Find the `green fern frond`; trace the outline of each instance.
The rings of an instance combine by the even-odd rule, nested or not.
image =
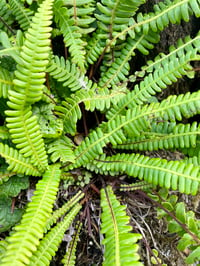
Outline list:
[[[105,260],[102,264],[106,266],[114,265],[118,266],[123,265],[136,265],[138,266],[143,264],[139,262],[139,256],[137,253],[139,247],[136,243],[140,238],[141,240],[141,235],[136,233],[130,233],[132,227],[128,225],[130,218],[126,214],[125,209],[126,207],[120,204],[113,192],[111,187],[107,186],[106,188],[101,190],[101,206],[103,211],[101,215],[102,224],[101,225],[101,233],[106,235],[102,242],[105,246],[105,251],[104,256]]]
[[[101,0],[102,3],[98,2],[97,3],[97,7],[100,12],[100,14],[96,13],[95,15],[97,19],[98,28],[107,33],[108,32],[111,39],[113,35],[114,36],[119,32],[121,32],[121,29],[129,23],[129,18],[133,16],[138,9],[138,7],[144,3],[145,2],[144,0],[136,1],[132,0],[128,1],[128,2],[124,0],[118,1],[109,1]]]
[[[16,19],[20,25],[20,26],[25,32],[28,29],[31,22],[31,20],[33,15],[33,11],[27,8],[25,8],[21,1],[17,0],[8,0],[9,3],[11,7],[13,14],[16,18]]]
[[[44,236],[39,245],[37,251],[33,253],[32,257],[31,257],[29,265],[31,266],[35,265],[42,266],[49,265],[50,262],[52,258],[55,254],[58,249],[59,245],[61,242],[63,238],[65,232],[69,227],[73,220],[80,210],[82,206],[83,205],[81,205],[77,203],[70,211],[70,212],[66,214],[65,218],[54,227]]]
[[[63,35],[64,39],[65,46],[69,48],[69,51],[72,58],[72,62],[77,65],[82,73],[85,73],[85,56],[86,52],[85,51],[85,47],[86,43],[82,40],[82,36],[77,25],[74,25],[74,20],[69,16],[68,12],[69,12],[67,8],[63,6],[63,0],[56,0],[54,4],[54,8],[55,22],[59,24],[60,29]]]
[[[128,33],[133,39],[139,33],[148,34],[149,36],[149,31],[158,32],[162,31],[169,23],[175,24],[176,23],[180,23],[180,20],[189,21],[189,16],[193,13],[196,17],[200,17],[200,8],[198,0],[183,0],[181,1],[177,0],[171,1],[173,0],[168,0],[164,2],[160,2],[153,7],[154,11],[146,14],[138,13],[136,20],[132,19],[129,21],[129,25],[133,24],[122,31],[116,35],[110,43],[114,42],[116,39],[121,38]]]
[[[153,31],[161,31],[170,23],[180,23],[181,19],[187,22],[189,21],[189,17],[193,12],[198,18],[200,15],[200,7],[198,1],[199,0],[185,0],[181,1],[177,0],[173,1],[170,0],[165,2],[161,2],[153,6],[155,12],[154,13],[146,14],[139,13],[137,17],[137,24],[141,24],[141,28],[146,35],[150,27]]]
[[[99,34],[96,30],[93,34],[92,38],[88,40],[86,48],[86,62],[92,65],[95,61],[96,62],[99,57],[103,52],[106,45],[106,41],[107,35],[105,34]]]
[[[190,36],[186,36],[184,39],[179,39],[176,44],[169,47],[169,53],[167,54],[161,53],[157,55],[154,59],[155,60],[150,60],[148,61],[146,66],[143,66],[141,71],[137,72],[136,71],[136,76],[143,77],[145,73],[153,72],[154,70],[160,68],[158,67],[163,67],[172,59],[176,57],[180,58],[187,53],[192,51],[199,50],[200,44],[200,32],[199,31],[195,38],[191,38]]]
[[[50,156],[52,162],[56,162],[59,158],[61,162],[72,162],[73,164],[74,160],[73,147],[74,146],[72,142],[68,137],[64,136],[63,136],[48,144],[48,146],[47,150],[48,154],[52,154]]]
[[[77,243],[79,240],[79,234],[82,227],[82,223],[79,221],[77,224],[75,233],[74,234],[71,241],[70,240],[70,244],[64,257],[62,260],[63,265],[66,266],[74,266],[76,262],[76,257],[75,253],[76,251]]]
[[[75,165],[69,165],[69,169],[83,165],[93,159],[97,156],[103,153],[103,149],[109,142],[113,145],[122,144],[126,141],[127,137],[133,137],[140,136],[142,132],[148,131],[151,127],[150,122],[152,123],[158,120],[171,121],[181,120],[183,116],[184,117],[188,118],[200,112],[200,92],[181,94],[177,96],[173,95],[164,100],[160,103],[153,103],[149,105],[139,106],[132,109],[127,109],[125,116],[117,116],[113,121],[112,119],[107,122],[102,123],[102,125],[98,127],[96,131],[92,131],[84,141],[76,148],[74,152],[75,156]]]
[[[47,166],[47,155],[45,150],[41,132],[38,124],[36,116],[33,116],[30,107],[26,109],[22,110],[15,111],[17,110],[7,110],[6,113],[7,117],[6,119],[9,130],[13,143],[15,143],[17,148],[19,149],[20,153],[22,153],[24,157],[31,157],[31,161],[33,165],[37,166],[40,171],[44,171]]]
[[[199,105],[200,96],[200,92],[191,93],[181,94],[177,96],[176,95],[172,95],[167,98],[160,103],[154,103],[145,106],[141,108],[140,106],[136,107],[132,109],[128,109],[125,116],[124,125],[122,124],[126,133],[129,137],[132,136],[139,136],[142,131],[146,131],[150,126],[149,121],[154,122],[160,119],[166,121],[171,121],[173,122],[177,120],[180,121],[184,117],[188,118],[200,112]],[[137,126],[135,121],[137,120]],[[123,116],[122,118],[121,122],[123,120]],[[129,124],[127,128],[127,124]]]
[[[50,47],[50,34],[51,28],[50,28],[52,16],[52,4],[53,0],[45,0],[39,8],[33,18],[33,21],[25,35],[25,40],[20,55],[22,62],[17,64],[17,69],[15,72],[14,86],[15,84],[14,90],[10,91],[10,98],[12,98],[11,102],[14,104],[13,109],[20,109],[25,106],[32,104],[40,100],[42,96],[44,86],[43,84],[45,80],[45,73],[48,62]]]
[[[71,89],[73,91],[81,89],[86,90],[92,89],[94,85],[96,87],[91,80],[90,80],[80,72],[80,71],[76,66],[76,65],[72,63],[68,60],[66,60],[62,57],[60,58],[56,55],[50,62],[47,71],[52,77],[60,82],[62,82],[63,87],[67,87]]]
[[[191,164],[186,164],[181,161],[168,161],[164,159],[156,158],[151,158],[147,156],[136,154],[118,154],[111,157],[106,157],[103,155],[92,163],[87,163],[87,168],[95,171],[100,173],[105,172],[112,174],[121,173],[125,173],[132,177],[136,177],[154,185],[158,185],[169,189],[178,190],[182,193],[195,195],[198,191],[200,183],[200,168]]]
[[[144,35],[154,41],[149,42],[149,40],[144,40],[142,44],[138,43],[137,48],[141,52],[148,55],[148,49],[152,49],[152,43],[156,43],[155,38],[158,39],[159,35],[158,35],[160,31],[164,29],[169,23],[180,23],[181,18],[186,21],[189,20],[188,14],[189,10],[193,11],[197,17],[200,16],[200,10],[199,5],[196,0],[192,1],[187,0],[181,1],[170,1],[170,0],[165,3],[161,2],[154,6],[155,13],[145,14],[139,13],[137,17],[136,21],[132,18],[130,19],[129,24],[133,24],[131,26],[126,28],[117,34],[108,44],[108,46],[112,45],[119,38],[125,38],[127,31],[132,41],[139,39]],[[109,74],[111,78],[112,69],[116,69],[115,62],[114,62]],[[96,55],[92,52],[93,59]],[[96,49],[95,52],[96,53],[100,49]],[[107,80],[113,80],[108,77]],[[104,84],[109,81],[104,81]]]
[[[3,30],[10,35],[12,32],[13,34],[13,29],[11,28],[11,24],[12,25],[14,21],[14,17],[13,16],[12,11],[9,6],[5,0],[1,0],[0,3],[0,29]]]
[[[184,75],[188,75],[188,71],[191,72],[192,68],[189,63],[190,61],[199,59],[199,55],[197,55],[197,49],[193,49],[185,54],[180,54],[180,58],[176,53],[163,61],[158,58],[158,62],[163,64],[158,66],[156,62],[153,64],[157,66],[155,71],[144,78],[144,80],[134,86],[134,89],[118,102],[118,104],[112,107],[107,114],[107,118],[113,119],[117,114],[123,114],[125,108],[132,108],[138,104],[142,104],[148,101],[150,97],[158,92],[160,92],[168,86],[175,82]]]
[[[6,251],[2,259],[2,265],[17,266],[22,265],[26,265],[30,263],[30,258],[33,252],[35,252],[39,244],[39,240],[43,237],[44,228],[46,221],[49,217],[52,211],[53,205],[55,201],[60,179],[61,170],[60,172],[59,168],[59,164],[55,165],[51,165],[45,173],[42,180],[40,180],[36,186],[36,190],[33,197],[31,202],[29,203],[25,213],[22,218],[21,223],[15,227],[15,232],[7,239],[9,243],[6,249]]]
[[[175,123],[159,123],[149,132],[145,132],[140,136],[131,139],[127,139],[124,143],[120,145],[114,146],[114,148],[122,149],[141,150],[147,150],[151,151],[161,149],[187,148],[192,147],[196,147],[197,143],[196,142],[197,136],[200,136],[200,126],[195,122],[192,124],[185,124],[187,125],[181,124],[175,125]]]
[[[74,2],[74,0],[70,0],[68,1],[64,0],[64,4],[68,7],[68,14],[71,19],[73,19],[73,24],[79,27],[79,30],[82,35],[83,33],[83,36],[92,32],[95,28],[94,29],[91,25],[93,22],[94,24],[95,18],[92,16],[95,9],[95,4],[94,0],[82,1],[78,1]]]
[[[50,229],[53,224],[57,222],[57,220],[67,213],[68,211],[76,205],[77,205],[78,201],[83,198],[84,194],[83,192],[79,191],[78,191],[71,199],[62,205],[62,207],[54,211],[52,215],[49,218],[46,223],[45,228],[45,232],[46,232]]]
[[[48,61],[50,40],[49,40],[51,28],[48,26],[51,24],[52,12],[51,8],[53,0],[45,0],[38,9],[38,11],[33,18],[33,21],[25,36],[25,41],[20,54],[23,63],[19,62],[17,66],[17,70],[15,72],[16,79],[14,79],[14,89],[9,91],[9,100],[7,104],[12,110],[6,111],[7,119],[7,125],[13,141],[20,150],[21,153],[26,157],[31,156],[33,164],[38,166],[40,170],[44,171],[47,166],[47,156],[44,147],[43,139],[38,126],[36,117],[32,116],[31,107],[25,107],[41,99],[43,92],[45,78],[45,72]]]
[[[134,39],[128,38],[125,46],[122,50],[119,58],[118,58],[112,63],[110,67],[105,73],[103,72],[101,77],[99,81],[99,86],[102,87],[110,87],[110,86],[121,82],[122,81],[126,80],[126,78],[129,73],[130,67],[128,62],[131,58],[138,46],[143,47],[142,43],[145,38],[147,38],[148,34],[147,36],[143,35],[139,35],[141,36],[138,36]],[[157,38],[151,39],[156,42]],[[153,48],[153,45],[151,45],[151,48]]]
[[[12,80],[13,78],[13,74],[8,71],[9,70],[3,69],[1,66],[0,69],[0,98],[3,97],[3,98],[7,98],[8,96],[8,90],[12,89],[13,88],[13,84]]]
[[[99,57],[102,53],[106,45],[108,39],[110,39],[123,29],[121,28],[126,27],[129,21],[129,18],[134,15],[140,5],[144,3],[144,0],[134,1],[123,1],[125,0],[119,1],[102,1],[97,3],[98,12],[96,12],[95,17],[96,15],[98,27],[96,32],[95,32],[90,40],[89,39],[86,47],[87,53],[86,59],[89,64],[93,64]]]
[[[91,89],[87,91],[85,90],[81,90],[71,95],[71,98],[68,98],[64,101],[63,101],[61,106],[55,106],[55,110],[56,114],[60,116],[63,120],[65,133],[68,133],[74,136],[76,132],[76,128],[77,120],[81,118],[82,114],[79,105],[82,101],[85,105],[85,109],[88,110],[93,111],[96,109],[102,111],[108,110],[113,102],[115,104],[124,96],[125,92],[121,89],[116,90],[100,89],[102,88],[98,89]]]
[[[29,158],[25,158],[15,149],[5,144],[0,143],[0,156],[2,156],[6,161],[9,164],[8,169],[10,171],[22,174],[37,176],[41,176],[41,174],[36,167],[34,167],[31,163]]]

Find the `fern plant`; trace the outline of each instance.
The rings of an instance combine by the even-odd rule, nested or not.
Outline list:
[[[0,97],[1,101],[0,150],[1,161],[0,174],[0,184],[7,186],[11,175],[17,178],[28,177],[32,180],[38,180],[34,194],[19,222],[15,218],[9,228],[13,225],[12,232],[1,241],[0,265],[50,265],[52,259],[55,255],[66,231],[72,226],[75,232],[62,263],[66,265],[75,265],[77,244],[85,224],[88,224],[88,233],[92,236],[91,223],[89,219],[89,203],[95,194],[101,194],[100,203],[102,211],[100,236],[104,239],[99,246],[103,255],[103,265],[143,265],[143,260],[138,251],[142,234],[133,230],[129,218],[121,201],[123,197],[116,197],[118,186],[121,182],[120,175],[125,175],[130,183],[140,178],[142,184],[141,189],[148,187],[155,190],[161,187],[167,192],[174,191],[194,196],[199,193],[200,175],[200,157],[199,142],[200,128],[197,116],[200,112],[200,91],[195,89],[182,94],[159,97],[182,78],[195,79],[194,62],[199,61],[200,33],[177,40],[166,52],[162,52],[146,61],[138,67],[134,67],[134,59],[139,56],[146,55],[159,43],[161,33],[169,25],[189,22],[191,16],[199,18],[200,14],[200,2],[196,0],[164,0],[154,5],[150,13],[141,13],[144,0],[131,1],[123,0],[100,1],[90,0],[35,0],[3,0],[0,4]],[[183,250],[187,248],[189,252],[187,263],[196,263],[200,257],[200,251],[197,246],[200,242],[199,221],[192,212],[185,212],[184,202],[172,206],[172,199],[166,195],[163,209],[168,216],[169,232],[176,232],[180,238],[178,249]],[[85,173],[86,168],[91,179],[78,193],[76,179]],[[0,207],[7,198],[6,204],[11,204],[11,196],[0,185]],[[67,203],[61,197],[64,184],[67,188],[67,193],[73,197],[67,196]],[[161,205],[161,198],[157,197],[153,200]],[[172,160],[161,156],[170,153]],[[177,160],[172,156],[176,153],[181,154]],[[18,184],[18,192],[26,187]],[[174,211],[175,215],[169,215],[169,209]],[[120,184],[127,188],[129,184]]]

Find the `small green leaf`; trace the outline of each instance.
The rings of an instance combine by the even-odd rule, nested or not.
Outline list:
[[[200,246],[198,247],[194,250],[193,251],[187,258],[186,261],[186,263],[191,264],[198,261],[200,258]],[[198,263],[197,265],[199,265]]]
[[[183,202],[181,202],[177,204],[176,209],[176,215],[179,220],[183,223],[187,222],[186,221],[186,219],[185,206]]]
[[[12,212],[11,207],[11,199],[5,195],[1,194],[3,195],[0,195],[0,232],[4,232],[8,230],[20,220],[22,216],[23,212],[23,210],[21,209],[14,209]]]
[[[173,220],[171,221],[170,222],[168,226],[168,229],[170,233],[174,233],[177,232],[175,233],[182,231],[182,227],[176,222]]]
[[[27,176],[19,176],[15,175],[15,176],[10,177],[8,181],[3,183],[4,184],[0,185],[0,196],[2,192],[7,196],[10,197],[15,197],[19,194],[22,189],[27,189],[29,185],[29,180]]]
[[[186,233],[186,235],[185,233],[179,242],[177,248],[181,251],[185,250],[186,248],[194,243],[194,241],[191,235],[190,235]]]

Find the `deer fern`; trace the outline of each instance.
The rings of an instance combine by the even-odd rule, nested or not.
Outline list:
[[[21,266],[26,265],[49,265],[53,259],[56,264],[75,265],[77,256],[76,247],[82,244],[82,233],[87,232],[102,254],[102,265],[142,265],[142,252],[138,252],[143,232],[139,226],[137,232],[132,226],[125,195],[135,189],[141,189],[150,202],[160,208],[158,212],[168,225],[169,231],[178,235],[179,239],[177,247],[181,252],[187,248],[189,252],[185,263],[196,263],[200,257],[199,242],[199,221],[192,211],[187,211],[186,204],[173,196],[169,196],[171,192],[193,196],[198,195],[200,180],[200,129],[198,118],[200,111],[200,91],[196,88],[188,89],[183,93],[165,93],[179,81],[192,80],[197,77],[200,46],[200,31],[176,40],[166,51],[160,51],[154,58],[155,50],[149,51],[159,46],[160,35],[170,24],[190,23],[190,17],[200,17],[200,0],[164,0],[154,5],[151,12],[141,12],[145,0],[130,1],[122,0],[37,0],[2,0],[0,4],[0,161],[0,206],[11,207],[15,212],[14,200],[4,187],[12,180],[23,178],[32,180],[36,187],[19,224],[15,225],[11,234],[0,242],[0,264]],[[55,256],[63,237],[70,228],[75,229],[71,242],[67,244],[64,258],[58,261]],[[25,187],[16,182],[17,191],[22,191]],[[77,187],[86,176],[80,191]],[[137,57],[143,59],[138,64]],[[0,212],[0,228],[2,229]],[[89,215],[96,211],[95,216]],[[180,156],[175,158],[176,152]]]

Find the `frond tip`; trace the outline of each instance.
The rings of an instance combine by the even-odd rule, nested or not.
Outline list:
[[[143,264],[139,262],[139,256],[137,253],[138,245],[136,244],[137,240],[141,239],[141,235],[136,233],[130,233],[132,227],[128,225],[129,221],[129,217],[126,214],[125,210],[125,206],[121,205],[114,194],[111,187],[109,186],[101,190],[101,206],[103,210],[101,217],[102,222],[101,231],[105,235],[105,239],[102,241],[105,246],[105,255],[104,253],[105,260],[103,263],[104,266],[117,265],[117,266],[124,265],[134,265],[139,266]]]

